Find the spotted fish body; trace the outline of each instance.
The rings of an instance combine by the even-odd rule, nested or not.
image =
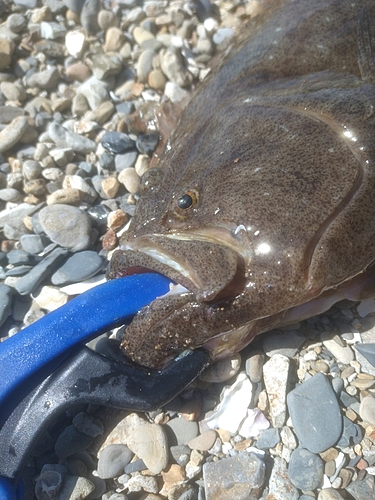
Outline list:
[[[158,167],[149,171],[143,180],[145,193],[141,198],[129,229],[122,238],[120,249],[114,253],[108,274],[112,278],[150,268],[165,275],[187,289],[158,299],[140,312],[126,330],[122,343],[125,354],[143,365],[156,368],[183,350],[203,346],[210,351],[213,359],[225,357],[247,345],[258,333],[317,314],[343,298],[354,300],[375,296],[375,59],[375,10],[372,0],[296,0],[285,2],[278,8],[249,24],[217,69],[196,92],[171,136]]]

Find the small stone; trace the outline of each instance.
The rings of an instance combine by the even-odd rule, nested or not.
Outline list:
[[[89,1],[85,1],[83,5],[82,9],[80,13],[80,19],[82,26],[88,34],[95,35],[99,30],[99,25],[97,20],[97,16],[99,11],[101,7],[101,3],[100,0],[91,0]]]
[[[80,432],[72,425],[70,425],[60,434],[56,442],[55,447],[55,451],[59,459],[60,458],[65,458],[75,454],[80,451],[87,449],[91,445],[93,438],[84,434]]]
[[[320,453],[320,457],[325,461],[327,462],[328,461],[335,460],[337,457],[339,453],[335,448],[330,448],[325,451]]]
[[[194,438],[198,435],[198,426],[196,422],[192,421],[188,421],[183,418],[174,418],[167,423],[164,427],[167,433],[169,443],[172,445],[186,445]]]
[[[59,472],[55,471],[45,471],[40,474],[36,481],[35,486],[35,494],[38,500],[43,500],[48,495],[49,497],[54,495],[59,496],[59,493],[63,485],[63,481],[62,476]]]
[[[289,358],[293,357],[297,352],[300,347],[305,341],[305,336],[296,331],[293,330],[286,332],[273,331],[273,332],[266,333],[262,339],[263,348],[267,356],[271,357],[275,354],[280,354],[285,356]]]
[[[119,28],[115,27],[110,27],[106,32],[104,48],[105,52],[119,52],[121,48],[124,44],[126,40],[125,35]]]
[[[250,356],[246,361],[246,372],[250,379],[254,383],[258,383],[262,380],[264,359],[265,357],[262,352],[253,352]]]
[[[48,132],[52,140],[58,147],[63,148],[70,148],[78,153],[84,154],[92,152],[96,149],[96,143],[88,138],[79,135],[66,129],[62,126],[55,122],[52,122],[48,128]]]
[[[40,262],[26,275],[22,277],[16,282],[15,287],[20,295],[27,295],[37,288],[38,285],[52,273],[65,256],[67,254],[67,250],[62,248],[56,248],[46,257]]]
[[[27,23],[27,21],[25,17],[21,14],[14,13],[16,14],[10,14],[6,21],[6,26],[7,28],[15,33],[19,33],[22,32],[25,27]]]
[[[344,499],[337,490],[336,490],[332,488],[328,488],[320,491],[318,495],[318,500],[344,500]]]
[[[125,187],[129,193],[134,194],[138,193],[140,189],[140,179],[134,168],[125,168],[125,169],[121,171],[118,177],[119,182],[121,182]]]
[[[348,364],[354,360],[354,353],[352,349],[348,346],[342,346],[334,339],[323,340],[324,345],[332,354],[338,361],[344,364]]]
[[[53,193],[47,198],[47,204],[50,205],[62,204],[73,205],[78,205],[82,201],[84,197],[83,193],[79,190],[74,188],[65,188],[57,190]]]
[[[135,40],[141,47],[146,48],[147,48],[147,42],[149,41],[153,41],[155,38],[153,34],[143,28],[137,26],[133,31],[133,35]]]
[[[166,435],[162,427],[156,424],[150,424],[146,423],[140,427],[135,428],[130,434],[127,441],[128,446],[137,456],[143,460],[146,465],[154,474],[158,474],[168,466],[168,444]]]
[[[109,97],[106,83],[99,80],[93,76],[83,82],[78,88],[76,92],[83,94],[87,101],[89,105],[91,110],[95,111],[99,106],[102,102],[107,101]]]
[[[48,240],[44,239],[39,235],[34,234],[31,234],[27,235],[22,235],[20,240],[22,247],[27,253],[31,254],[36,255],[42,252]]]
[[[155,149],[158,143],[159,139],[159,133],[146,133],[148,134],[143,134],[139,135],[136,142],[136,146],[138,150],[141,154],[150,155]]]
[[[365,396],[360,403],[359,412],[361,419],[365,422],[367,422],[372,425],[375,425],[375,398],[371,396]]]
[[[119,23],[118,19],[115,14],[114,12],[107,10],[103,10],[105,9],[99,11],[98,16],[98,23],[101,29],[104,31],[111,27],[117,27]]]
[[[117,210],[109,213],[107,223],[109,228],[116,230],[120,228],[124,225],[125,225],[128,220],[128,215],[125,213],[120,209]]]
[[[6,38],[0,38],[0,71],[1,71],[7,68],[10,64],[12,60],[12,55],[15,48],[14,42]]]
[[[101,139],[101,143],[104,148],[108,151],[115,154],[120,154],[135,149],[135,143],[128,135],[124,133],[114,132],[106,132]]]
[[[285,424],[286,416],[286,388],[289,371],[289,359],[285,356],[280,354],[276,354],[263,366],[264,380],[265,384],[270,406],[270,411],[274,428],[281,427]]]
[[[11,308],[13,291],[12,288],[4,284],[0,283],[0,327],[4,324],[11,312]]]
[[[181,87],[186,87],[191,84],[193,79],[192,75],[189,71],[185,69],[181,56],[176,48],[171,47],[167,49],[163,49],[159,52],[160,56],[161,69],[170,81],[176,84]]]
[[[301,445],[313,453],[318,453],[323,451],[334,445],[341,436],[342,428],[342,419],[339,406],[334,392],[325,375],[319,373],[297,387],[288,394],[287,401],[290,416],[292,420],[294,429],[300,441]]]
[[[102,246],[104,250],[109,251],[114,249],[117,247],[118,243],[116,232],[112,229],[109,229],[105,234],[102,240]]]
[[[208,462],[203,465],[203,476],[205,488],[205,494],[206,500],[226,500],[230,498],[238,500],[257,500],[264,482],[265,472],[265,466],[263,462],[253,454],[249,454],[245,452],[242,452],[237,455],[229,458],[225,458],[215,462]]]
[[[279,431],[277,429],[273,428],[263,430],[260,434],[258,440],[257,438],[256,446],[258,449],[265,450],[275,447],[280,441]]]
[[[15,83],[11,82],[2,82],[0,86],[1,91],[7,100],[12,101],[17,101],[21,102],[25,100],[27,96],[25,89],[20,85],[16,85]]]
[[[143,177],[142,176],[145,172],[149,170],[150,166],[150,159],[148,155],[144,155],[140,154],[142,155],[138,155],[135,165],[135,170],[139,177]]]
[[[210,449],[214,444],[217,436],[215,431],[211,430],[207,430],[209,431],[204,432],[191,440],[188,442],[188,446],[192,449],[200,451],[206,451]]]
[[[232,38],[234,34],[234,31],[230,28],[220,28],[214,33],[213,37],[213,41],[216,45],[220,45],[222,43],[226,40]]]
[[[241,366],[241,355],[238,353],[229,358],[219,361],[215,363],[207,369],[200,375],[200,379],[206,382],[213,383],[219,383],[224,382],[228,380],[237,374]]]
[[[60,73],[56,67],[52,67],[36,73],[27,78],[27,85],[30,87],[36,87],[40,89],[47,90],[53,90],[57,85],[60,78]]]
[[[116,154],[115,159],[115,165],[116,171],[120,172],[125,169],[128,168],[135,166],[136,162],[137,159],[139,155],[137,151],[131,151],[123,154]],[[149,163],[149,157],[147,157]]]
[[[149,476],[136,475],[132,477],[127,481],[126,486],[129,492],[129,493],[134,492],[138,492],[142,490],[146,492],[153,493],[158,493],[159,490],[156,478]]]
[[[128,446],[121,444],[112,444],[105,447],[101,452],[99,456],[98,464],[97,468],[99,477],[103,479],[114,478],[120,476],[124,472],[124,468],[129,464],[133,456],[133,452],[129,450]]]
[[[88,79],[91,75],[91,72],[87,65],[80,61],[78,61],[68,66],[68,67],[65,72],[68,77],[72,80],[74,81],[75,80],[79,82],[83,82]]]
[[[298,488],[305,491],[313,490],[319,486],[323,478],[324,466],[320,457],[303,448],[298,448],[292,453],[289,465],[288,472],[291,482]]]
[[[92,69],[94,77],[100,80],[107,78],[112,75],[116,75],[120,73],[122,69],[122,59],[116,54],[112,55],[106,54],[94,54],[92,57]]]
[[[101,125],[108,121],[114,113],[115,111],[115,107],[113,103],[109,101],[106,101],[101,103],[95,111],[93,111],[93,121]]]
[[[84,250],[90,245],[91,222],[87,214],[78,208],[66,205],[57,204],[44,207],[39,213],[39,221],[43,229],[49,238],[56,243],[64,247],[68,248],[73,252]]]
[[[324,471],[325,475],[329,476],[329,477],[334,475],[336,471],[336,464],[334,460],[331,460],[325,463]]]
[[[59,495],[59,500],[80,500],[88,497],[95,489],[95,485],[91,481],[84,477],[68,476],[64,479],[64,483]]]
[[[155,69],[150,71],[148,75],[148,80],[147,80],[150,87],[158,91],[163,91],[167,82],[167,79],[162,71],[158,69]]]
[[[353,482],[347,486],[346,491],[356,500],[372,500],[374,496],[375,490],[375,479],[373,475],[368,475],[362,480],[353,481]]]
[[[189,421],[197,421],[202,412],[202,401],[199,397],[198,399],[194,399],[185,404],[180,410],[180,415],[184,418]]]
[[[191,450],[188,446],[184,445],[178,445],[174,446],[170,446],[170,452],[173,458],[179,465],[184,466],[188,463],[190,458]]]
[[[96,275],[102,268],[103,262],[100,256],[95,251],[85,250],[87,251],[77,252],[72,256],[52,275],[51,280],[54,285],[64,286],[71,283],[75,283],[86,280]]]
[[[0,153],[6,151],[16,144],[21,138],[26,130],[28,126],[28,118],[24,116],[20,116],[16,118],[0,132]]]
[[[119,189],[120,185],[119,181],[114,177],[109,177],[102,180],[102,189],[107,199],[111,199],[115,198]]]
[[[43,286],[39,294],[34,298],[35,302],[40,308],[49,312],[53,311],[67,303],[69,298],[68,295],[62,292],[58,289],[54,287],[48,286]]]
[[[156,53],[152,50],[144,50],[141,54],[138,60],[137,69],[137,74],[138,80],[142,83],[146,83],[148,79],[149,74],[153,68],[153,61],[156,55]]]
[[[169,468],[165,471],[162,472],[162,476],[164,481],[166,482],[173,483],[179,483],[185,480],[186,476],[184,468],[182,466],[175,464],[171,464]]]
[[[42,38],[47,39],[54,40],[59,38],[64,37],[67,31],[65,27],[62,25],[56,22],[50,22],[42,21],[40,27],[40,33]]]

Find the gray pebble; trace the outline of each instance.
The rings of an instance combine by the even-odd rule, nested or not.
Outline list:
[[[143,83],[147,82],[148,76],[153,68],[153,61],[156,55],[155,51],[149,49],[142,52],[138,60],[137,71],[138,80]]]
[[[292,330],[287,332],[275,331],[267,333],[261,338],[264,351],[270,357],[275,354],[281,354],[290,358],[294,356],[297,352],[301,345],[305,342],[306,338],[305,336],[297,332]]]
[[[90,415],[85,412],[80,412],[74,417],[72,422],[75,428],[84,434],[93,437],[97,437],[103,433],[103,424],[101,420]]]
[[[322,459],[318,456],[303,448],[298,448],[293,451],[289,464],[288,472],[291,482],[298,488],[305,491],[311,491],[318,487],[323,479],[324,467]]]
[[[29,254],[25,251],[24,250],[20,250],[14,249],[16,250],[11,250],[7,255],[8,263],[12,265],[29,264],[30,262],[30,258]]]
[[[23,30],[27,23],[27,21],[25,17],[21,14],[14,13],[16,14],[12,14],[7,18],[6,25],[7,28],[15,33],[19,33]]]
[[[11,308],[13,291],[12,288],[4,284],[0,284],[0,326],[2,326],[10,314],[11,312]]]
[[[342,434],[339,441],[338,440],[337,446],[343,447],[347,447],[353,445],[359,444],[362,441],[363,433],[360,427],[345,416],[343,418],[343,427]]]
[[[15,285],[16,290],[22,295],[26,295],[30,293],[45,279],[51,274],[68,252],[65,248],[56,248],[46,257],[40,262],[26,275],[19,279]]]
[[[126,445],[120,444],[112,444],[105,447],[102,451],[99,456],[98,467],[98,474],[100,478],[105,479],[114,478],[120,476],[124,471],[125,466],[129,463],[132,458],[134,454],[129,449]]]
[[[25,111],[21,108],[13,106],[0,106],[0,123],[3,124],[7,124],[11,122],[16,118],[24,115]]]
[[[65,458],[75,454],[80,451],[87,449],[91,445],[93,438],[84,434],[80,432],[72,425],[70,425],[60,434],[56,442],[55,447],[55,451],[59,459],[60,458]]]
[[[77,252],[71,257],[52,275],[51,280],[54,285],[63,286],[72,283],[77,283],[89,278],[90,278],[96,274],[101,270],[103,263],[102,259],[96,252],[87,250],[88,251]]]
[[[197,436],[199,432],[198,425],[195,421],[188,421],[183,418],[174,418],[167,423],[164,427],[168,437],[168,441],[170,445],[186,445],[189,441]]]
[[[4,189],[0,189],[0,200],[2,200],[6,202],[11,202],[16,203],[22,200],[23,196],[19,191],[13,188],[6,188]]]
[[[57,85],[60,79],[60,73],[56,67],[52,67],[42,71],[35,73],[26,79],[27,86],[32,87],[36,87],[40,89],[47,90],[53,90]]]
[[[18,265],[20,266],[16,266],[11,269],[8,270],[5,274],[6,277],[11,276],[22,276],[32,269],[32,266],[22,265]]]
[[[26,179],[26,180],[30,180],[40,178],[41,172],[42,172],[42,168],[39,162],[34,160],[27,160],[23,162],[22,168],[23,174]]]
[[[354,481],[348,485],[346,489],[355,500],[373,500],[375,492],[375,478],[371,475],[367,475],[364,480],[358,481]]]
[[[263,430],[260,434],[259,437],[256,443],[256,447],[259,449],[264,450],[275,447],[276,445],[280,440],[279,432],[277,429],[273,428]]]
[[[111,75],[116,75],[120,73],[123,65],[122,60],[117,54],[110,56],[107,54],[96,54],[92,56],[93,70],[93,76],[99,80],[103,80]]]
[[[341,377],[336,377],[332,379],[332,386],[336,394],[339,395],[343,389],[344,387],[344,382]]]
[[[106,83],[102,82],[93,76],[87,80],[83,83],[80,86],[77,90],[78,93],[84,95],[89,105],[91,110],[96,110],[102,102],[108,100],[108,92]]]
[[[287,395],[287,403],[293,426],[301,445],[313,453],[318,453],[324,451],[335,444],[340,437],[342,432],[342,419],[340,410],[335,393],[325,375],[319,373],[297,387]]]
[[[80,18],[82,26],[88,34],[92,34],[93,35],[97,33],[100,29],[97,19],[98,14],[99,10],[100,12],[101,4],[100,0],[86,0],[83,5],[81,12]]]
[[[130,474],[134,472],[139,472],[147,469],[147,467],[142,459],[135,460],[137,461],[132,462],[125,466],[124,470],[126,474]]]
[[[177,500],[196,500],[198,499],[198,495],[196,491],[192,488],[190,488],[181,495],[180,495]]]
[[[118,172],[120,172],[126,168],[130,168],[134,166],[136,162],[138,154],[138,152],[134,151],[132,151],[127,153],[121,154],[116,154],[115,159],[115,167]]]
[[[21,138],[26,130],[28,126],[28,118],[24,116],[20,116],[13,119],[11,123],[4,128],[0,133],[0,153],[5,152],[17,143]]]
[[[66,205],[58,204],[45,207],[39,212],[39,221],[43,230],[52,241],[75,252],[87,249],[90,244],[90,238],[91,224],[89,216],[83,211],[78,208]]]
[[[68,130],[54,121],[48,126],[48,132],[52,140],[58,147],[63,148],[69,148],[73,150],[77,153],[86,154],[92,152],[96,149],[96,143],[93,141],[85,137],[75,133]]]
[[[170,446],[170,452],[172,456],[177,463],[178,464],[182,466],[186,465],[190,459],[191,449],[186,445],[178,445],[174,446]]]

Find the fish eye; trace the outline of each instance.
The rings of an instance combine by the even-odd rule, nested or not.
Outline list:
[[[186,191],[177,201],[177,205],[178,209],[185,211],[187,211],[192,208],[197,204],[198,199],[198,195],[199,194],[194,191]]]
[[[193,204],[193,199],[189,194],[185,194],[180,198],[178,199],[177,203],[179,208],[185,210],[191,208],[191,207]]]

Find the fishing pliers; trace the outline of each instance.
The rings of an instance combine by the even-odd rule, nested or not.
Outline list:
[[[22,471],[36,441],[51,424],[57,415],[76,404],[97,404],[115,408],[139,411],[150,411],[161,407],[176,396],[208,366],[209,354],[202,349],[196,349],[188,355],[180,357],[161,370],[150,370],[135,364],[125,358],[120,360],[104,356],[86,346],[86,343],[104,333],[129,321],[139,310],[157,297],[169,292],[170,280],[158,274],[148,273],[116,279],[97,286],[76,297],[66,304],[6,340],[0,344],[0,500],[23,500]]]

